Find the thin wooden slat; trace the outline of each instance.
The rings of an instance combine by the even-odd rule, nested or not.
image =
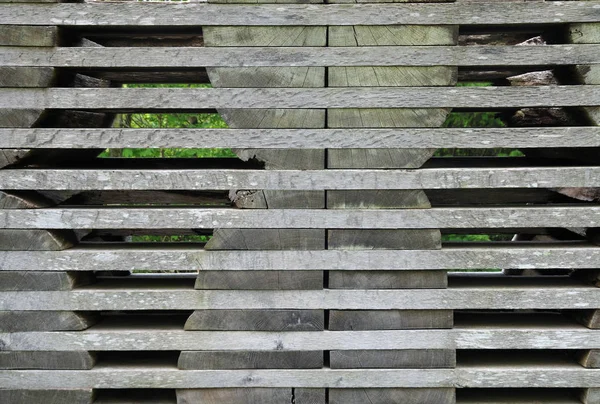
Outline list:
[[[223,48],[173,47],[111,47],[107,48],[73,47],[61,47],[52,49],[24,48],[0,48],[0,56],[3,66],[22,67],[58,67],[111,69],[110,74],[120,77],[112,69],[152,68],[161,69],[173,68],[236,67],[242,64],[249,67],[279,66],[284,67],[357,66],[431,66],[448,65],[465,67],[516,66],[570,65],[575,61],[588,64],[600,64],[599,50],[600,46],[595,44],[579,44],[575,45],[550,45],[542,47],[525,47],[494,45],[468,46],[429,46],[423,45],[401,46],[321,47],[244,47],[240,46]]]
[[[397,24],[452,25],[553,24],[571,22],[597,22],[600,18],[598,14],[598,1],[533,2],[511,3],[490,1],[478,3],[461,2],[438,4],[402,4],[312,5],[308,8],[304,5],[237,5],[233,7],[226,5],[194,3],[184,4],[99,4],[17,5],[0,5],[0,24],[15,25],[19,24],[73,26],[125,26],[129,25],[161,27],[170,26],[229,26],[233,25],[266,26],[304,25],[309,26],[344,25],[393,25]]]
[[[493,87],[457,87],[453,88],[427,87],[295,88],[216,88],[208,89],[186,88],[92,88],[0,89],[0,108],[12,108],[20,110],[35,109],[129,110],[160,111],[175,110],[197,110],[239,108],[261,109],[268,108],[290,109],[301,108],[480,108],[600,106],[600,85],[570,85],[566,86]]]
[[[251,210],[210,208],[206,209],[186,208],[102,208],[98,209],[82,208],[52,208],[17,210],[0,210],[0,229],[88,229],[92,228],[123,229],[168,229],[189,228],[202,229],[206,228],[231,229],[247,228],[252,229],[359,229],[363,228],[392,229],[483,228],[516,228],[524,223],[529,227],[600,227],[600,206],[535,206],[525,207],[400,209],[340,209],[336,210],[310,209],[273,209]],[[282,245],[278,248],[265,246],[259,249],[290,249]],[[231,247],[235,248],[236,243],[231,242]],[[316,249],[309,246],[301,249]]]
[[[223,403],[234,404],[278,404],[285,403],[308,404],[325,404],[325,389],[271,388],[215,388],[211,389],[177,389],[177,404],[219,404]],[[296,396],[296,390],[304,390],[305,394],[312,390],[322,393],[316,397],[317,401],[315,401],[314,393],[308,397]]]
[[[0,26],[0,45],[3,46],[28,47],[54,47],[58,45],[59,41],[59,28],[50,23],[49,26],[30,26],[24,25],[18,26]]]
[[[396,388],[378,389],[374,388],[368,389],[329,389],[329,404],[357,404],[370,403],[374,404],[393,403],[411,404],[432,403],[439,403],[452,404],[456,403],[455,394],[454,389],[444,388],[438,388],[430,389],[422,388],[416,389]]]
[[[0,389],[0,401],[7,403],[33,403],[56,404],[62,404],[66,403],[75,404],[89,404],[93,402],[94,398],[94,393],[91,389],[65,390],[60,387],[50,390],[49,389],[43,390],[36,389],[28,390],[23,390],[16,386],[12,389]]]
[[[496,128],[427,128],[339,129],[134,129],[108,128],[87,129],[65,128],[58,129],[44,128],[21,129],[17,128],[0,128],[0,148],[139,148],[143,147],[162,148],[178,148],[195,147],[200,144],[207,148],[243,148],[304,149],[365,147],[372,148],[508,148],[547,148],[600,147],[600,127],[585,127]]]
[[[0,310],[42,311],[47,310],[186,310],[206,309],[210,310],[269,309],[289,309],[316,310],[325,309],[348,310],[434,310],[471,309],[475,310],[490,309],[583,309],[600,307],[600,292],[594,288],[505,288],[490,287],[486,288],[466,288],[403,290],[334,290],[312,291],[214,291],[192,290],[149,290],[123,289],[111,290],[87,288],[64,292],[0,292]]]
[[[146,323],[145,327],[135,326],[116,328],[96,326],[84,332],[18,332],[0,334],[4,351],[49,351],[80,350],[115,351],[140,351],[181,350],[188,351],[225,350],[232,352],[255,350],[269,351],[354,350],[427,349],[473,349],[484,350],[507,349],[560,349],[600,349],[600,333],[575,324],[555,327],[551,325],[490,327],[485,329],[477,328],[435,329],[431,330],[355,331],[288,332],[200,331],[185,331],[178,327],[174,329],[162,328]]]
[[[598,267],[600,262],[600,248],[583,245],[567,246],[562,245],[519,247],[512,244],[493,247],[484,244],[480,246],[448,248],[441,250],[410,250],[346,251],[340,250],[318,251],[215,251],[205,252],[193,246],[178,246],[174,248],[153,244],[149,246],[136,246],[132,248],[98,247],[75,247],[61,252],[33,251],[22,251],[0,252],[1,271],[34,271],[41,267],[46,271],[128,271],[132,269],[154,271],[159,270],[256,270],[260,271],[267,270],[407,270],[509,268],[525,269],[532,268],[542,269],[567,268],[581,269]]]
[[[233,352],[231,351],[182,351],[178,360],[178,369],[276,369],[323,368],[323,351],[304,351],[288,352],[278,351],[274,352],[256,351]]]
[[[50,272],[34,271],[22,272],[2,271],[0,274],[0,290],[6,291],[10,290],[14,291],[19,290],[23,291],[28,290],[70,290],[76,287],[90,284],[94,282],[94,276],[92,273],[80,272],[76,273],[68,272]]]
[[[376,170],[372,169],[356,170],[203,170],[189,169],[185,170],[169,169],[128,170],[110,169],[85,170],[23,169],[6,169],[0,171],[0,188],[16,190],[158,190],[220,190],[243,189],[298,190],[317,190],[328,189],[341,190],[364,189],[410,189],[521,188],[600,187],[600,167],[535,167],[517,168],[505,167],[501,168],[457,168],[406,170]]]
[[[51,372],[30,370],[0,371],[0,382],[5,389],[46,389],[57,388],[74,389],[83,387],[104,388],[180,388],[261,387],[352,388],[453,387],[457,385],[464,388],[505,387],[551,387],[574,388],[595,387],[600,385],[600,370],[585,369],[578,366],[550,365],[528,366],[498,366],[472,367],[452,369],[424,369],[314,370],[177,370],[171,367],[153,367],[129,366],[115,367],[105,366],[83,371],[69,371]]]
[[[86,351],[66,351],[62,352],[44,351],[15,351],[11,352],[0,352],[0,369],[42,369],[59,370],[92,369],[96,361],[95,355]]]

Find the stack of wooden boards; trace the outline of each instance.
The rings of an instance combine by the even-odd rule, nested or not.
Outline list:
[[[600,246],[600,126],[600,1],[589,1],[349,3],[345,1],[257,1],[210,1],[206,4],[0,2],[0,403],[152,403],[371,404],[464,403],[600,403]],[[125,128],[111,126],[115,113],[220,113],[229,129]],[[103,150],[122,148],[232,148],[239,159],[130,159],[97,157]],[[496,111],[510,127],[445,128],[450,113]],[[437,149],[501,149],[524,151],[525,157],[434,157]],[[551,70],[557,84],[515,86],[517,74]],[[211,88],[118,88],[129,83],[211,83]],[[139,235],[179,240],[189,236],[210,236],[209,242],[134,243]],[[482,233],[515,240],[484,243],[447,242]],[[516,47],[510,38],[541,35],[552,45]],[[568,122],[530,121],[552,108],[567,116]],[[473,78],[497,85],[488,87],[462,85]],[[499,35],[505,45],[491,44]]]

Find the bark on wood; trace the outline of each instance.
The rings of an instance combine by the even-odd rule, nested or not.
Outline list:
[[[324,326],[324,315],[322,310],[196,310],[187,321],[185,325],[185,330],[216,330],[263,331],[316,331],[323,330]]]

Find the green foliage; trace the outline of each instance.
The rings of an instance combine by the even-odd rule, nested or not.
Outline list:
[[[115,121],[115,126],[122,128],[227,128],[227,125],[218,114],[209,114],[177,113],[173,114],[157,113],[138,113],[134,114],[119,114]],[[108,149],[99,156],[102,157],[147,158],[187,158],[210,157],[237,157],[230,149],[204,148],[126,148],[124,149]],[[210,88],[210,85],[202,84],[154,84],[134,85],[130,84],[122,87],[129,88]]]

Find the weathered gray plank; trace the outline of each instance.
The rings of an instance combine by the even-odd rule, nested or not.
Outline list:
[[[600,167],[504,167],[500,168],[456,168],[409,170],[331,170],[202,170],[191,169],[185,170],[169,169],[125,170],[113,169],[82,170],[64,169],[60,170],[46,169],[6,169],[0,171],[0,187],[4,189],[23,190],[208,190],[250,189],[299,190],[406,189],[533,188],[581,187],[588,188],[600,187]]]
[[[206,250],[314,250],[323,249],[325,245],[325,234],[324,230],[316,229],[298,229],[293,231],[274,229],[260,229],[261,224],[258,222],[253,226],[244,226],[232,221],[229,225],[223,224],[216,219],[210,227],[215,228],[213,236],[205,246]],[[250,210],[245,212],[251,213],[254,211]],[[188,226],[194,222],[188,222]],[[301,227],[310,227],[305,225]],[[288,210],[280,210],[284,212]]]
[[[63,390],[60,386],[53,390],[23,390],[16,386],[12,389],[0,389],[0,401],[4,403],[17,404],[62,404],[66,403],[73,404],[91,404],[94,399],[94,394],[93,390]]]
[[[573,24],[568,26],[567,34],[567,38],[570,42],[578,44],[586,43],[591,44],[596,44],[600,43],[600,22],[590,24]],[[579,83],[594,85],[600,84],[600,67],[595,65],[589,65],[581,63],[574,66],[575,74]],[[582,108],[588,121],[593,124],[600,125],[600,107]]]
[[[411,329],[452,328],[453,324],[453,314],[452,310],[386,310],[376,311],[358,310],[349,311],[345,311],[331,310],[329,320],[329,330],[339,331],[340,330],[378,330]]]
[[[128,351],[226,350],[232,352],[257,350],[266,351],[358,350],[455,349],[476,349],[483,350],[506,349],[600,349],[600,337],[599,332],[571,323],[562,326],[544,325],[492,325],[486,328],[474,327],[452,329],[373,331],[300,332],[230,331],[184,331],[179,326],[175,329],[161,328],[157,325],[148,324],[144,327],[111,328],[100,324],[84,332],[17,332],[0,335],[4,349],[8,351],[60,351],[71,350]]]
[[[352,244],[355,248],[398,249],[417,249],[440,248],[439,237],[425,229],[450,228],[517,228],[525,223],[531,228],[546,227],[600,227],[600,206],[549,206],[472,208],[392,209],[335,209],[331,210],[295,209],[252,210],[207,208],[54,208],[7,210],[0,211],[0,229],[88,229],[93,228],[116,229],[141,229],[216,228],[215,235],[207,244],[207,249],[215,250],[234,249],[263,250],[315,250],[324,248],[324,229],[357,229],[363,228],[384,229],[370,235],[378,240],[362,240],[359,234],[329,230],[329,249],[337,249]],[[302,229],[292,234],[280,229]],[[394,229],[413,229],[397,234]]]
[[[445,271],[429,271],[425,270],[417,271],[382,271],[372,270],[370,271],[329,271],[328,286],[331,289],[356,289],[357,285],[361,285],[360,289],[416,289],[443,288],[447,287],[447,275]]]
[[[452,368],[456,366],[456,350],[440,350],[428,349],[426,350],[368,350],[346,351],[332,350],[330,354],[330,368],[335,369],[372,368]]]
[[[53,272],[31,271],[24,272],[12,271],[0,271],[0,290],[7,291],[15,291],[19,290],[24,291],[31,290],[43,291],[60,290],[70,290],[76,287],[90,284],[94,282],[94,278],[93,273],[87,272]]]
[[[177,389],[177,404],[219,404],[223,403],[234,404],[280,404],[287,403],[310,404],[319,404],[319,402],[303,400],[296,400],[294,388],[215,388],[211,389]],[[307,391],[313,389],[303,389]],[[326,402],[322,400],[322,404]]]
[[[587,368],[600,368],[600,350],[587,350],[580,353],[577,358],[579,363],[583,366]]]
[[[323,368],[323,351],[281,351],[277,352],[261,351],[234,352],[230,351],[182,351],[179,357],[178,364],[178,369],[295,369]]]
[[[233,25],[266,26],[304,25],[309,26],[348,25],[371,25],[422,24],[426,25],[451,24],[483,25],[560,23],[571,22],[598,22],[597,1],[536,2],[510,3],[511,12],[507,13],[505,2],[480,2],[482,3],[462,2],[439,4],[380,4],[340,5],[311,5],[310,9],[303,5],[254,5],[237,5],[231,8],[226,5],[194,3],[188,4],[71,4],[48,5],[43,7],[30,5],[0,5],[0,24],[16,25],[20,24],[73,26],[120,26],[133,25],[158,27],[173,26],[229,26]]]
[[[581,392],[581,396],[580,397],[582,401],[582,403],[587,404],[596,404],[600,403],[600,388],[588,388],[590,389],[585,389]]]
[[[0,87],[22,87],[24,88],[49,87],[49,84],[54,82],[56,73],[55,68],[19,67],[21,68],[0,66]]]
[[[445,314],[448,328],[452,325],[451,314],[443,311],[455,309],[579,309],[594,308],[600,305],[600,295],[596,288],[548,287],[544,288],[514,287],[463,288],[412,290],[333,290],[311,291],[211,291],[171,289],[96,289],[89,288],[70,291],[22,292],[0,292],[0,310],[7,310],[160,310],[199,310],[189,319],[187,329],[231,329],[239,322],[239,330],[258,329],[318,330],[323,328],[322,309],[347,310],[358,317],[363,314],[373,317],[374,328],[386,328],[387,323],[382,321],[385,317],[402,319],[405,310],[442,310],[440,315]],[[353,329],[346,325],[354,319],[347,313],[331,313],[330,329]],[[405,316],[423,327],[437,319]],[[31,313],[32,319],[43,317],[43,312]],[[376,316],[363,310],[381,310],[380,315]],[[4,316],[18,316],[22,313],[5,312]],[[265,311],[274,310],[269,317]],[[231,318],[231,324],[227,323],[226,317]]]
[[[323,288],[323,274],[319,271],[244,271],[199,271],[195,285],[195,289],[216,290],[222,289],[229,290],[241,289],[248,290],[314,290]],[[0,271],[0,280],[2,275]]]
[[[208,148],[272,148],[309,149],[362,147],[377,148],[476,148],[480,149],[513,147],[518,148],[547,148],[600,147],[600,127],[582,127],[494,128],[415,128],[341,129],[153,129],[146,128],[140,129],[103,128],[91,129],[63,128],[59,129],[45,128],[22,129],[18,128],[0,128],[0,147],[7,148],[139,148],[143,147],[164,148],[177,148],[194,147],[200,144]]]
[[[187,88],[92,88],[0,89],[0,108],[13,108],[17,110],[38,109],[80,109],[165,111],[174,109],[193,110],[247,108],[257,109],[274,108],[284,109],[307,108],[456,108],[482,108],[595,106],[600,104],[600,92],[595,85],[572,85],[568,86],[494,87],[457,87],[452,89],[436,87],[376,87],[354,88],[304,88],[298,89],[284,88],[238,89],[216,88],[207,89]],[[287,125],[283,127],[297,127],[300,125]]]
[[[50,331],[83,330],[88,328],[95,323],[97,319],[91,315],[69,311],[58,311],[54,312],[42,311],[0,311],[0,331],[4,332],[23,331]],[[41,293],[39,292],[29,292],[32,293]]]
[[[437,46],[417,45],[397,47],[393,46],[330,47],[308,46],[299,47],[285,46],[264,46],[215,48],[181,47],[117,47],[97,48],[63,47],[47,49],[2,48],[0,54],[4,66],[21,67],[67,67],[124,69],[139,68],[155,68],[159,69],[181,67],[191,68],[220,67],[219,74],[228,74],[239,71],[231,66],[265,67],[286,66],[305,67],[336,66],[427,66],[448,65],[465,67],[508,66],[532,66],[569,65],[573,62],[595,64],[599,63],[598,51],[600,47],[596,44],[579,44],[575,45],[549,45],[542,47],[522,47],[495,45],[471,46]],[[117,78],[128,73],[118,71],[111,73]]]
[[[454,369],[422,369],[310,370],[175,370],[171,367],[98,367],[90,370],[53,372],[30,370],[0,371],[0,379],[5,389],[43,389],[56,388],[71,389],[85,387],[120,389],[118,388],[191,388],[250,387],[254,388],[269,387],[277,388],[293,386],[297,387],[318,388],[328,387],[335,388],[448,388],[457,385],[464,388],[540,387],[573,388],[597,387],[600,382],[599,376],[600,370],[583,368],[578,365],[571,366],[549,365],[537,365],[533,366],[502,366],[470,367]]]
[[[210,310],[196,310],[188,319],[185,325],[185,330],[207,330],[222,331],[227,330],[250,331],[319,331],[324,329],[324,313],[320,310]],[[209,305],[197,307],[211,307]],[[264,307],[268,309],[271,307]]]
[[[432,403],[440,403],[452,404],[456,402],[454,389],[444,388],[430,389],[387,388],[389,389],[329,389],[329,403],[334,404],[361,404],[365,403],[380,404],[409,404]]]
[[[0,46],[6,46],[35,47],[53,47],[57,46],[59,37],[59,28],[50,23],[49,26],[30,26],[24,25],[8,26],[10,25],[0,26]]]
[[[0,229],[0,251],[21,251],[25,250],[34,251],[60,251],[72,247],[76,242],[76,238],[73,232],[69,231],[55,231],[35,229],[27,230],[14,230]]]
[[[70,351],[62,352],[40,351],[12,351],[10,352],[0,352],[0,369],[42,369],[61,370],[92,369],[96,361],[95,355],[86,351]]]
[[[174,248],[153,244],[149,248],[142,246],[130,248],[119,248],[102,246],[85,248],[77,247],[59,252],[37,251],[26,251],[0,252],[2,264],[0,271],[36,271],[43,265],[44,271],[128,271],[132,269],[155,271],[160,270],[254,270],[258,271],[281,270],[309,270],[313,271],[334,270],[362,271],[367,270],[412,270],[509,268],[526,269],[531,268],[544,269],[565,268],[584,269],[598,266],[600,259],[600,248],[581,245],[543,245],[525,246],[503,245],[492,247],[483,243],[479,246],[469,247],[451,247],[440,250],[409,250],[347,251],[339,250],[317,251],[216,251],[204,252],[192,246],[178,246]]]

